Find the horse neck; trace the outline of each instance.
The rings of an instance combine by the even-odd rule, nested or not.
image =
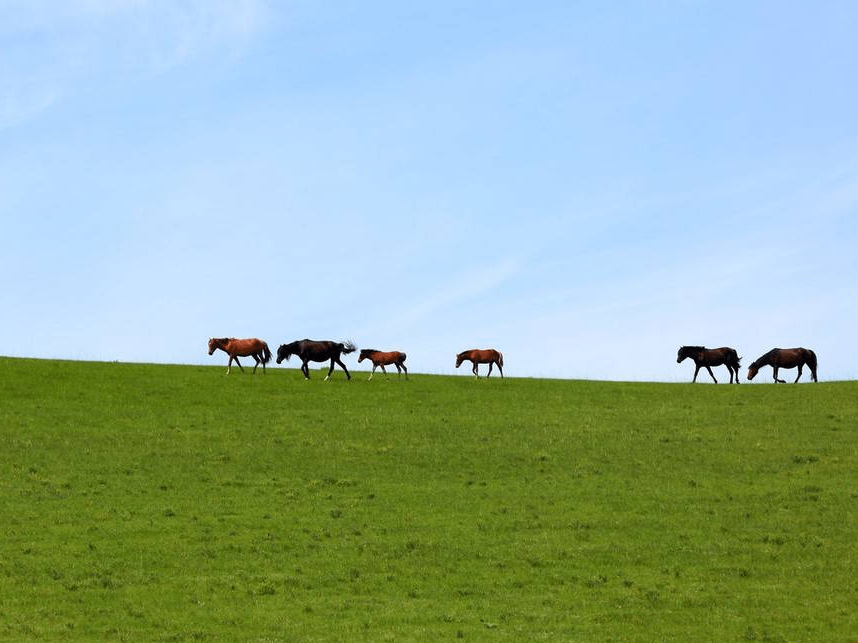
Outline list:
[[[768,366],[772,365],[773,359],[779,349],[773,349],[768,352],[756,360],[751,364],[749,368],[754,368],[758,369],[763,366]]]

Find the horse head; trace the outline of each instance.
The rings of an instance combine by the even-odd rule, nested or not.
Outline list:
[[[465,359],[465,353],[459,353],[461,354],[457,354],[455,368],[459,368],[462,363]]]
[[[750,365],[748,370],[747,379],[751,382],[757,374],[759,370],[759,367],[756,361]]]
[[[213,352],[219,348],[219,340],[214,338],[210,338],[208,342],[208,354],[212,356]]]
[[[284,344],[279,346],[277,353],[276,363],[280,364],[284,359],[288,361],[292,353],[291,350],[291,345]]]
[[[677,359],[677,363],[681,363],[685,359],[689,357],[695,360],[695,355],[700,356],[704,349],[704,347],[700,346],[683,346],[678,350]]]

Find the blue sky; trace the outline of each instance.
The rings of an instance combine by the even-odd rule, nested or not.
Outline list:
[[[433,3],[173,0],[87,0],[47,2],[0,0],[0,302],[0,355],[53,358],[225,365],[225,355],[205,353],[208,336],[262,337],[272,346],[303,337],[352,340],[362,347],[406,350],[411,372],[454,374],[454,355],[467,347],[495,347],[503,351],[509,376],[671,381],[690,381],[694,366],[674,362],[679,345],[735,346],[746,364],[775,346],[807,346],[818,352],[821,379],[857,379],[858,262],[858,5],[851,2],[446,2]]]

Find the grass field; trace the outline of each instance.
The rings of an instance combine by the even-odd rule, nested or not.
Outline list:
[[[270,368],[267,374],[224,376],[224,365],[208,367],[62,362],[0,358],[0,519],[0,641],[679,641],[846,641],[858,639],[858,382],[729,386],[449,377],[413,374],[409,382],[358,372],[350,383],[339,370],[327,384],[317,369],[306,383],[295,368]]]

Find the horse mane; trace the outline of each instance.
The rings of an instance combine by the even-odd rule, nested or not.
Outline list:
[[[682,346],[681,345],[680,350],[684,352],[691,351],[700,351],[705,350],[705,346]]]
[[[377,353],[382,351],[378,351],[380,350],[369,348],[364,348],[366,349],[361,349],[360,354],[360,355],[364,356],[373,353]]]
[[[771,362],[772,355],[781,349],[774,348],[769,351],[750,364],[749,368],[759,368],[759,366],[765,366]]]

